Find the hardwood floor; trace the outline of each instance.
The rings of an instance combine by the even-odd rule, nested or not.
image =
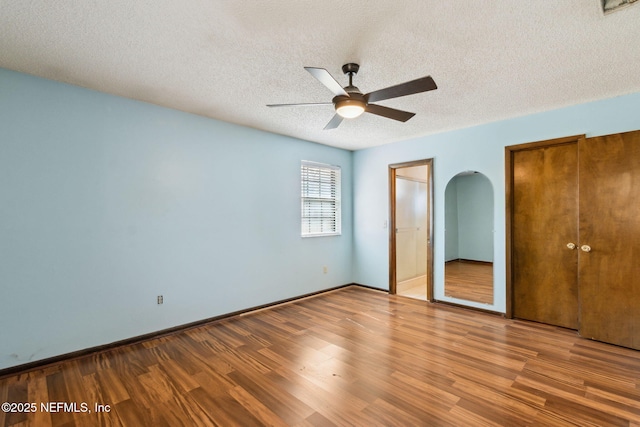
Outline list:
[[[460,260],[445,262],[445,295],[465,300],[474,301],[487,304],[493,304],[493,265],[489,263],[484,263]]]
[[[181,426],[238,425],[311,426],[352,425],[363,426],[418,425],[441,426],[481,425],[530,426],[640,426],[640,352],[579,338],[574,331],[452,307],[440,306],[353,286],[295,302],[230,318],[164,337],[0,379],[0,402],[33,402],[39,406],[35,414],[0,413],[0,426]],[[40,404],[48,402],[86,403],[92,413],[48,412],[40,410]],[[95,413],[94,403],[110,405],[110,412]]]
[[[451,297],[488,304],[493,304],[493,264],[460,260],[445,262],[445,295]],[[422,276],[397,283],[396,294],[403,296],[427,301],[426,282],[426,276]]]

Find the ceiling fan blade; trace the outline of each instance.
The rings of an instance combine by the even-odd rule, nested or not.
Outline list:
[[[437,87],[430,75],[425,77],[400,84],[375,91],[365,95],[366,102],[374,102],[419,93],[437,89]]]
[[[365,110],[366,112],[378,115],[384,117],[403,122],[405,122],[412,118],[416,114],[400,110],[382,106],[373,104],[368,104]]]
[[[347,92],[343,88],[331,75],[327,70],[322,68],[308,67],[304,67],[311,75],[319,81],[331,91],[334,95],[339,96],[337,95],[349,96]]]
[[[280,107],[299,106],[304,106],[302,107],[311,106],[329,105],[333,105],[333,103],[331,102],[321,102],[319,103],[305,103],[285,104],[269,104],[265,106],[270,107]]]
[[[343,121],[343,117],[336,113],[333,117],[327,124],[323,129],[324,130],[328,130],[337,128],[341,123]]]

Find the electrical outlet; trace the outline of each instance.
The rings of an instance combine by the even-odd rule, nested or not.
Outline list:
[[[328,267],[327,266],[323,266],[323,274],[327,274],[328,270]]]
[[[163,295],[158,295],[157,298],[157,304],[159,305],[163,304]]]

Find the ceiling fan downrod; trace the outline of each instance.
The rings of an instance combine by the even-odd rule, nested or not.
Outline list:
[[[352,79],[355,74],[359,71],[359,65],[355,63],[348,63],[342,66],[342,70],[344,74],[348,75],[349,79],[349,87],[353,87]]]

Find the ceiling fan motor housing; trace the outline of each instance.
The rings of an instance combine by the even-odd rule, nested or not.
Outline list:
[[[349,92],[349,96],[340,95],[333,98],[333,102],[337,113],[346,118],[354,118],[360,115],[365,111],[367,104],[363,95],[359,92]]]

